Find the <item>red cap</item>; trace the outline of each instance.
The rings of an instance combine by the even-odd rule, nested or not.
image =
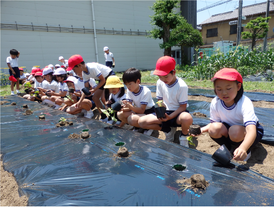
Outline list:
[[[19,68],[20,71],[24,71],[24,69],[23,68]]]
[[[13,82],[17,82],[17,80],[12,74],[9,78],[9,80]]]
[[[65,68],[65,66],[63,65],[61,65],[61,68]]]
[[[76,66],[75,65],[79,64],[84,61],[81,55],[76,54],[76,55],[71,56],[68,61],[68,65],[69,65],[67,69],[67,71],[69,71],[74,70],[72,69]]]
[[[36,72],[34,76],[43,76],[43,75],[42,71],[37,71],[39,72]]]
[[[33,75],[37,72],[37,68],[36,68],[32,69],[32,70],[30,74]]]
[[[241,83],[243,83],[243,79],[241,75],[236,69],[232,68],[224,68],[215,73],[214,77],[210,80],[214,82],[217,79],[221,79],[231,81],[237,81]]]
[[[169,56],[164,56],[160,58],[157,61],[155,70],[153,74],[156,75],[161,76],[165,76],[173,70],[175,69],[176,63],[175,59]]]

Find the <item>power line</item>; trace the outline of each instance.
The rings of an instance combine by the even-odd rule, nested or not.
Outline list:
[[[227,3],[233,0],[228,0],[224,1],[222,0],[220,1],[219,1],[215,3],[205,7],[198,10],[197,9],[197,13],[211,8],[221,5],[225,3]]]

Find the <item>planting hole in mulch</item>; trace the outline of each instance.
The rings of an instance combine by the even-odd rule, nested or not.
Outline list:
[[[117,156],[120,157],[128,157],[130,155],[128,149],[125,147],[120,147],[117,153]]]
[[[12,102],[11,105],[16,105],[16,102]]]
[[[28,105],[27,104],[23,104],[22,107],[24,108],[28,108]]]
[[[181,180],[177,180],[177,184],[178,182],[182,188],[179,190],[182,190],[182,192],[189,188],[191,188],[196,194],[199,190],[201,194],[202,192],[200,191],[207,190],[205,189],[209,186],[209,182],[206,181],[204,175],[200,174],[195,174],[188,178]]]
[[[10,102],[6,101],[1,101],[1,105],[3,105]]]
[[[40,120],[44,120],[45,119],[45,115],[40,115],[39,118]]]
[[[123,142],[119,142],[114,145],[118,146],[124,146],[125,143]]]
[[[193,115],[197,117],[208,117],[204,114],[199,112],[194,112]]]
[[[32,110],[27,109],[23,115],[30,115],[34,113],[31,111]]]
[[[83,131],[80,136],[80,138],[85,139],[89,138],[90,137],[90,133],[89,135],[88,131]]]
[[[56,124],[56,127],[66,126],[70,126],[74,124],[73,123],[72,121],[60,121],[60,122]]]
[[[75,139],[80,138],[80,135],[75,133],[73,133],[69,135],[68,138],[71,139]]]

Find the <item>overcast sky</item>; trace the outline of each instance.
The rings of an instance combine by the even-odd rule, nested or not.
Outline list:
[[[233,0],[229,2],[203,11],[197,13],[197,24],[199,24],[205,20],[209,18],[213,15],[235,10],[237,7],[238,9],[239,1],[240,0]],[[220,2],[220,0],[197,0],[197,10],[201,9],[207,6],[209,6],[217,2]],[[266,0],[243,0],[243,6],[251,5],[254,4],[258,3],[267,2]],[[224,1],[226,0],[222,0]]]

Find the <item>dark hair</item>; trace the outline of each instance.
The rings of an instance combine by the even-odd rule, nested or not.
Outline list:
[[[242,96],[244,91],[243,87],[243,83],[241,83],[241,88],[240,89],[237,93],[236,97],[234,98],[234,102],[235,104],[240,100]],[[214,89],[214,93],[217,95],[215,88]],[[235,81],[238,86],[238,82],[239,83],[241,82]],[[215,80],[214,83],[215,85]]]
[[[123,73],[122,79],[124,83],[135,82],[139,79],[141,83],[141,74],[139,70],[133,67],[132,67],[128,69]]]
[[[118,96],[118,98],[122,97],[125,93],[125,88],[123,87],[120,88],[121,91]],[[104,89],[105,91],[105,99],[108,100],[109,98],[109,89],[108,88]]]
[[[62,75],[57,75],[55,76],[59,76],[62,77],[65,81],[67,79],[68,75],[66,74],[60,74]]]
[[[15,49],[11,49],[10,52],[11,55],[16,55],[16,56],[20,53]]]
[[[169,72],[169,73],[173,75],[175,73],[175,69],[174,69]]]

